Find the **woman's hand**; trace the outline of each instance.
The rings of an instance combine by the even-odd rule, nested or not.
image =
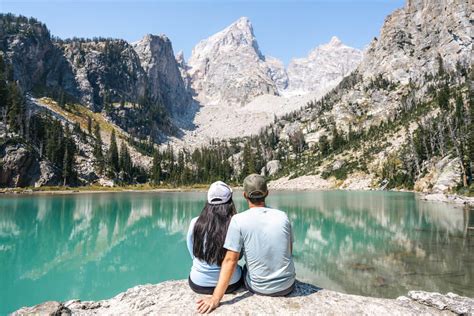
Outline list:
[[[197,309],[200,314],[204,314],[212,312],[215,309],[219,306],[219,301],[212,297],[209,298],[201,299],[197,301]]]

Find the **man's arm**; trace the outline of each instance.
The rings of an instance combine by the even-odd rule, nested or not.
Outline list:
[[[221,270],[218,282],[211,298],[200,299],[197,303],[197,309],[200,314],[209,313],[216,308],[217,308],[220,302],[226,291],[236,267],[239,259],[239,252],[235,252],[230,250],[227,250],[226,254],[221,266]]]

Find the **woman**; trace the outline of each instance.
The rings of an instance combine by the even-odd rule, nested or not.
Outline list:
[[[201,294],[212,294],[218,281],[222,262],[224,258],[226,251],[223,247],[228,227],[232,216],[236,214],[236,210],[232,198],[232,189],[222,181],[218,181],[211,184],[207,196],[207,202],[199,217],[193,218],[191,221],[187,236],[187,244],[193,263],[188,281],[192,290]],[[236,290],[241,286],[243,281],[241,268],[238,265],[232,276],[231,281],[226,293],[230,293]]]

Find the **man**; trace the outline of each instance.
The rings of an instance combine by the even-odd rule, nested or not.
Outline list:
[[[265,199],[268,195],[267,183],[261,175],[252,174],[244,179],[244,196],[249,206],[248,210],[233,216],[228,229],[224,247],[227,251],[222,264],[218,283],[211,298],[202,299],[197,302],[197,309],[199,313],[209,313],[218,306],[227,288],[238,261],[240,252],[243,251],[246,263],[244,282],[249,291],[256,294],[274,296],[283,296],[289,294],[294,289],[295,279],[295,271],[292,256],[292,248],[293,238],[290,222],[285,212],[270,208],[265,206]]]

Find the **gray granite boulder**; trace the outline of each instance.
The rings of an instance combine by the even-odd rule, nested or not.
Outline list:
[[[254,315],[269,314],[288,315],[305,314],[345,315],[349,314],[380,315],[448,315],[461,314],[474,315],[474,300],[469,298],[455,295],[450,293],[446,295],[417,291],[413,291],[404,296],[397,299],[384,299],[345,294],[319,288],[309,284],[297,282],[295,291],[287,297],[270,297],[254,295],[243,289],[234,294],[226,294],[220,306],[213,314]],[[168,281],[158,284],[151,284],[136,286],[110,299],[99,301],[87,301],[73,300],[65,302],[47,302],[31,307],[25,307],[13,313],[15,315],[39,314],[44,315],[99,315],[178,314],[184,315],[196,314],[196,301],[203,296],[191,291],[184,279],[179,281]]]

